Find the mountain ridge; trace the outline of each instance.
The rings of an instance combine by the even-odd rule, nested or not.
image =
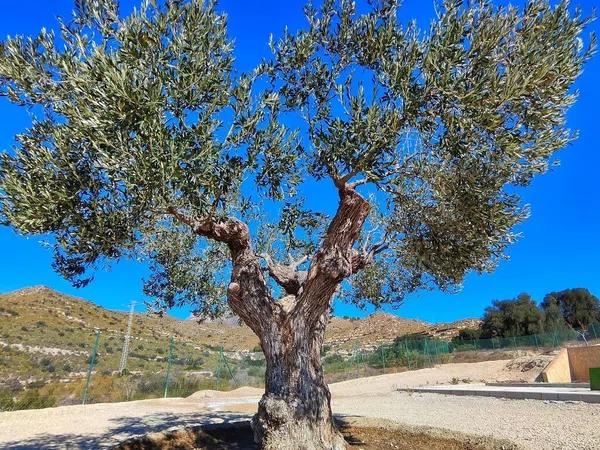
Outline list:
[[[60,328],[75,326],[90,332],[97,329],[107,333],[123,334],[126,330],[127,312],[113,310],[102,307],[84,298],[65,294],[43,285],[36,285],[0,294],[0,321],[9,320],[23,328],[45,327],[38,322],[50,324],[60,335]],[[419,335],[448,340],[457,335],[460,329],[475,326],[479,323],[479,319],[465,319],[451,323],[433,324],[424,321],[404,318],[384,312],[376,312],[364,318],[353,318],[331,317],[327,330],[325,344],[333,348],[342,348],[371,346],[392,341],[397,337],[407,335]],[[249,350],[258,347],[258,339],[246,325],[236,323],[235,318],[228,318],[224,320],[199,322],[192,319],[179,319],[169,316],[160,317],[146,313],[134,313],[133,336],[138,328],[157,337],[173,335],[177,339],[215,347],[220,345],[229,350]],[[2,339],[5,341],[13,336],[5,330],[15,330],[14,326],[8,327],[4,325]],[[30,314],[39,311],[34,317]]]

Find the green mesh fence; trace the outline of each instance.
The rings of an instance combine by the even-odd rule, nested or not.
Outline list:
[[[585,332],[569,329],[562,329],[540,334],[526,336],[504,337],[499,337],[488,339],[465,340],[461,341],[454,339],[450,345],[453,352],[480,350],[495,350],[517,348],[551,348],[563,346],[565,343],[575,341],[587,342],[600,339],[600,324],[592,324]]]
[[[219,346],[214,347],[165,335],[133,333],[129,341],[124,368],[120,371],[125,337],[123,333],[104,330],[98,335],[95,330],[74,328],[67,332],[70,337],[67,341],[58,333],[46,333],[44,347],[29,341],[26,332],[18,342],[4,342],[0,349],[0,411],[41,408],[72,404],[126,401],[165,397],[185,397],[197,391],[207,389],[227,390],[242,386],[263,387],[265,370],[264,358],[261,352],[231,351]],[[357,342],[348,347],[334,349],[325,345],[322,356],[323,368],[327,382],[407,370],[413,370],[454,361],[476,361],[496,357],[495,352],[508,352],[518,349],[542,349],[573,345],[600,344],[600,324],[594,324],[585,332],[566,329],[536,335],[470,340],[446,340],[412,336],[397,338],[394,342],[372,346],[362,346]]]

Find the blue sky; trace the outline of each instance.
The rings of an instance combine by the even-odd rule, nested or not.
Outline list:
[[[573,287],[586,287],[600,297],[600,188],[600,146],[598,136],[600,121],[600,55],[597,55],[586,67],[576,86],[581,96],[569,113],[569,126],[580,131],[580,137],[575,143],[559,153],[560,166],[537,178],[522,194],[523,202],[531,205],[532,214],[529,220],[517,229],[524,236],[508,250],[510,259],[501,263],[495,273],[483,275],[469,274],[460,293],[422,292],[410,296],[402,307],[392,312],[404,317],[437,322],[480,316],[493,299],[514,298],[519,292],[528,292],[540,302],[546,292]],[[97,272],[94,282],[84,289],[75,289],[51,270],[51,252],[40,245],[40,238],[19,236],[6,227],[0,227],[0,293],[28,286],[44,284],[57,290],[83,297],[110,309],[125,309],[130,300],[142,298],[141,280],[147,272],[143,266],[126,261],[113,265],[109,270]],[[229,32],[236,42],[237,67],[241,70],[248,70],[255,66],[268,51],[267,44],[270,33],[279,34],[286,25],[293,31],[304,25],[302,10],[303,0],[263,0],[252,2],[222,0],[219,7],[229,14]],[[41,27],[51,28],[56,25],[55,16],[69,16],[73,0],[1,0],[0,39],[8,35],[37,33]],[[10,148],[15,135],[31,123],[27,113],[0,98],[0,151]],[[402,20],[415,18],[422,29],[426,29],[434,14],[433,3],[427,0],[406,0],[401,11]],[[366,313],[337,301],[335,310],[337,315],[362,316]],[[579,0],[579,4],[587,14],[600,5],[598,0]],[[314,195],[309,206],[316,208],[323,197]],[[122,2],[125,11],[139,0],[126,0]],[[172,313],[181,317],[187,317],[187,311],[179,310]],[[600,28],[597,20],[590,28],[598,33]]]

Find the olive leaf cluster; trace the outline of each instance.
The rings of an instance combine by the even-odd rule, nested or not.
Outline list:
[[[594,35],[585,49],[581,34],[590,20],[564,0],[553,6],[545,0],[530,0],[522,10],[512,6],[496,6],[490,1],[445,0],[437,17],[426,32],[419,31],[415,22],[401,26],[397,15],[400,4],[395,0],[370,1],[371,11],[359,15],[356,2],[327,0],[318,7],[306,6],[309,28],[272,44],[274,59],[263,67],[277,86],[287,108],[297,112],[305,121],[311,154],[307,170],[316,178],[334,177],[358,186],[371,186],[379,195],[375,204],[387,217],[379,232],[390,244],[378,257],[385,262],[355,275],[356,293],[364,299],[394,301],[407,292],[429,285],[449,289],[459,286],[468,270],[492,271],[508,245],[515,240],[514,226],[527,217],[529,208],[523,207],[514,187],[526,186],[534,175],[547,171],[555,153],[576,137],[565,125],[566,110],[576,99],[571,86],[596,48]],[[378,282],[384,276],[392,282]]]
[[[43,30],[36,37],[11,37],[0,43],[0,95],[30,110],[34,116],[32,127],[16,137],[15,152],[4,152],[0,158],[1,219],[22,233],[51,234],[55,243],[55,269],[79,286],[90,282],[89,271],[103,261],[148,254],[158,266],[166,263],[160,250],[146,244],[154,238],[169,239],[164,233],[166,208],[177,206],[196,216],[225,214],[232,208],[239,209],[242,180],[251,171],[252,179],[267,197],[279,198],[294,185],[286,166],[293,166],[298,158],[296,136],[278,120],[278,111],[268,94],[254,91],[255,75],[237,75],[233,69],[233,46],[227,35],[226,18],[211,1],[145,1],[128,17],[120,17],[117,2],[110,0],[79,1],[71,20],[60,19],[58,32]],[[191,249],[190,242],[173,241],[173,246],[184,253]]]
[[[398,21],[399,0],[346,1],[328,0],[306,5],[307,28],[271,41],[271,53],[252,74],[240,74],[235,70],[233,45],[227,34],[226,18],[211,0],[145,0],[131,15],[121,16],[116,0],[79,0],[72,18],[60,20],[57,32],[44,30],[34,37],[12,37],[0,42],[0,96],[32,111],[33,125],[16,137],[15,148],[0,155],[0,220],[22,233],[51,235],[55,245],[55,269],[79,286],[89,282],[91,270],[103,262],[131,256],[149,260],[152,271],[145,292],[159,299],[160,308],[195,302],[200,313],[211,316],[223,311],[222,284],[229,270],[223,248],[183,228],[167,212],[175,208],[194,218],[246,218],[260,252],[311,258],[326,227],[327,215],[304,207],[303,183],[310,179],[329,179],[370,196],[372,214],[356,248],[365,263],[350,281],[354,294],[347,297],[359,305],[395,303],[417,288],[437,286],[447,290],[459,286],[468,270],[491,271],[515,237],[514,227],[528,215],[514,188],[527,185],[534,175],[547,171],[555,153],[575,137],[565,124],[566,110],[577,98],[571,87],[596,47],[594,35],[585,47],[581,36],[589,20],[563,0],[553,6],[546,0],[529,0],[523,8],[496,6],[490,1],[445,0],[428,30]]]
[[[196,235],[187,227],[166,222],[153,233],[146,236],[145,256],[150,258],[151,274],[144,284],[144,293],[153,300],[148,305],[150,310],[162,313],[174,307],[193,305],[193,315],[203,319],[208,318],[213,319],[229,314],[226,299],[225,285],[226,286],[228,251],[224,244],[216,244],[199,247]]]

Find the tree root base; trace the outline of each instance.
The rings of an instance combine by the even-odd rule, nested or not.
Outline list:
[[[259,406],[259,411],[252,420],[252,425],[255,435],[255,440],[262,443],[262,450],[346,450],[346,442],[341,434],[335,427],[330,418],[318,418],[314,420],[299,418],[298,410],[300,406],[292,402],[266,394],[261,400]],[[302,414],[301,417],[317,417],[317,414]]]

